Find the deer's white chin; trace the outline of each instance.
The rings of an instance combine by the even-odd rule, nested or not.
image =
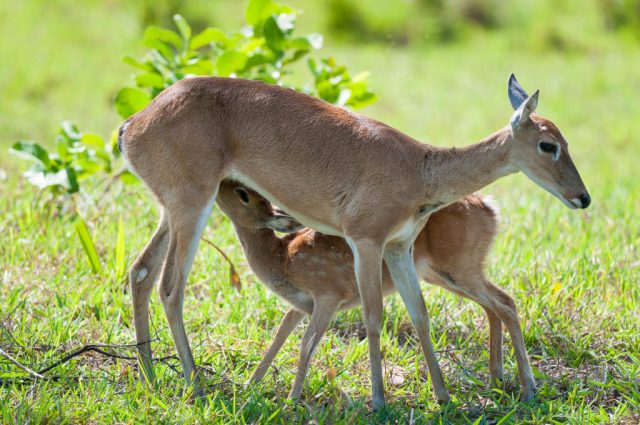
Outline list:
[[[523,171],[525,175],[530,178],[533,182],[553,195],[564,203],[567,207],[571,209],[575,209],[582,208],[582,203],[579,199],[575,199],[570,200],[565,197],[554,187],[544,182],[540,179],[535,176],[534,174],[530,173],[528,169],[524,168]]]
[[[571,209],[577,209],[582,208],[582,203],[579,199],[575,199],[567,200],[567,199],[563,197],[559,197],[559,199],[561,199],[565,205]]]

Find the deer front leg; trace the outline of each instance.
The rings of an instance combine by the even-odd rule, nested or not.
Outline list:
[[[258,366],[250,378],[251,383],[257,383],[262,380],[273,360],[291,333],[300,322],[305,314],[291,307],[284,316],[277,330],[274,340]]]
[[[135,261],[130,271],[130,284],[131,288],[134,314],[134,322],[139,368],[139,378],[142,383],[148,382],[152,384],[156,381],[153,368],[149,324],[149,306],[150,296],[162,266],[167,250],[169,229],[167,215],[163,212],[157,229],[153,237]]]
[[[446,388],[430,336],[430,327],[429,318],[421,290],[413,259],[412,248],[404,246],[388,246],[384,253],[384,259],[395,286],[408,310],[413,323],[417,331],[429,371],[436,396],[439,402],[448,402],[450,397]]]
[[[330,297],[319,298],[314,301],[314,307],[311,320],[303,336],[297,373],[295,381],[288,398],[295,400],[299,398],[302,392],[303,386],[307,373],[309,365],[312,359],[318,344],[320,341],[335,314],[337,307],[340,303],[340,299],[335,297],[329,296]]]
[[[380,337],[382,326],[383,305],[382,300],[382,256],[383,244],[371,239],[363,239],[355,240],[347,238],[347,242],[353,253],[356,278],[363,307],[363,312],[367,335],[371,370],[372,396],[372,406],[375,411],[385,406],[383,379],[381,362]]]

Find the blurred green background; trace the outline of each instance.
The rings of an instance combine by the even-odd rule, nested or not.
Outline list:
[[[544,91],[553,96],[564,97],[562,79],[583,80],[572,66],[577,60],[588,61],[591,71],[597,74],[615,71],[606,66],[632,67],[640,39],[640,2],[625,0],[553,0],[512,2],[492,0],[406,0],[390,1],[356,0],[294,1],[286,3],[304,11],[299,18],[299,32],[319,32],[325,35],[325,51],[355,69],[370,69],[374,87],[381,95],[382,102],[366,113],[388,120],[418,137],[439,136],[418,125],[429,120],[435,106],[423,102],[436,94],[430,89],[429,84],[461,86],[484,80],[496,97],[503,95],[502,87],[509,72],[516,71],[526,87],[545,82],[537,74],[559,74]],[[231,0],[176,0],[42,1],[26,0],[0,2],[0,51],[3,59],[0,71],[0,133],[4,144],[19,138],[48,140],[61,119],[72,119],[83,127],[104,133],[112,130],[118,120],[111,106],[113,95],[132,72],[120,59],[126,52],[138,57],[142,51],[139,41],[146,25],[152,23],[172,27],[171,15],[182,13],[197,31],[209,25],[235,30],[242,25],[244,2]],[[487,59],[480,62],[481,67],[467,68],[479,56]],[[468,87],[468,94],[481,93],[482,87]],[[605,84],[606,77],[598,77],[599,84]],[[553,61],[554,69],[548,69],[548,61]]]
[[[379,102],[359,112],[386,122],[419,140],[444,146],[465,146],[508,124],[512,111],[506,96],[507,77],[513,71],[526,90],[541,89],[538,113],[553,120],[568,138],[572,156],[593,198],[590,209],[573,212],[521,175],[508,177],[482,191],[495,197],[502,210],[502,225],[487,266],[492,280],[514,295],[540,391],[537,405],[517,404],[517,391],[490,391],[483,384],[487,376],[486,325],[476,308],[441,290],[424,286],[437,349],[456,404],[448,411],[435,404],[406,312],[397,297],[386,302],[385,362],[406,369],[404,385],[387,389],[393,422],[428,421],[439,423],[492,423],[507,416],[506,423],[637,423],[640,407],[640,260],[640,177],[636,161],[640,155],[640,0],[396,0],[291,0],[282,2],[304,11],[298,18],[298,34],[323,33],[326,43],[319,56],[334,56],[354,73],[368,69]],[[66,349],[93,342],[125,344],[133,341],[130,298],[111,267],[119,217],[124,217],[128,264],[150,237],[158,219],[154,203],[144,187],[113,185],[107,194],[101,182],[74,200],[90,229],[105,270],[100,274],[91,273],[70,219],[44,207],[41,194],[20,176],[29,164],[7,153],[17,139],[33,140],[51,147],[61,119],[72,119],[81,129],[109,136],[121,121],[112,105],[116,90],[132,81],[133,70],[120,60],[126,53],[139,58],[145,50],[140,43],[145,26],[152,23],[173,28],[172,14],[183,14],[197,31],[209,25],[235,30],[243,24],[244,1],[98,0],[0,1],[0,257],[3,261],[0,290],[1,346],[30,366],[46,364]],[[240,268],[245,285],[242,295],[229,288],[226,264],[215,251],[201,245],[186,294],[185,318],[198,365],[206,365],[215,403],[203,414],[180,400],[183,380],[168,367],[160,367],[161,388],[156,395],[136,386],[135,362],[73,361],[57,371],[63,379],[35,386],[3,384],[0,390],[0,422],[66,422],[188,422],[209,420],[259,422],[271,417],[274,422],[372,422],[368,409],[368,361],[365,346],[357,339],[358,310],[340,315],[318,350],[303,406],[282,408],[295,366],[298,341],[293,337],[279,357],[279,369],[259,389],[243,389],[242,384],[254,368],[286,307],[254,281],[226,218],[215,211],[204,236],[223,247]],[[161,307],[154,296],[152,320],[159,331],[159,354],[174,354]],[[508,339],[505,370],[514,390],[514,364]],[[339,378],[327,381],[326,368],[336,368]]]

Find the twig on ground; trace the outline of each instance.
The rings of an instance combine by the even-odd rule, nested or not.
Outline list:
[[[135,344],[118,345],[96,344],[90,344],[92,345],[87,345],[66,355],[52,364],[39,371],[41,375],[64,363],[86,352],[93,351],[108,357],[126,360],[137,360],[137,357],[133,356],[127,356],[113,353],[103,350],[103,348],[132,348],[136,346]],[[172,355],[159,358],[153,358],[153,360],[163,362],[176,357]]]
[[[26,372],[33,377],[37,379],[44,379],[44,375],[43,377],[41,373],[36,372],[25,366],[19,362],[5,351],[4,350],[0,348],[0,354],[6,358],[20,369]]]

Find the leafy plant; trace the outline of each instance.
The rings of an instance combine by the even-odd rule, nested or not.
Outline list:
[[[188,22],[181,15],[173,15],[176,31],[153,25],[146,27],[142,43],[150,51],[140,60],[125,55],[124,62],[138,69],[133,78],[134,86],[121,88],[115,95],[114,106],[121,117],[128,118],[142,109],[163,90],[181,79],[193,76],[209,75],[259,80],[269,83],[286,86],[285,77],[292,73],[291,65],[322,46],[323,35],[294,36],[296,13],[294,9],[271,0],[249,0],[245,12],[247,26],[240,30],[228,33],[216,27],[209,27],[194,35]],[[33,165],[25,174],[27,181],[41,189],[47,189],[56,194],[73,194],[79,191],[81,180],[98,173],[111,174],[119,156],[112,139],[108,145],[101,136],[91,133],[81,133],[75,125],[68,121],[64,121],[55,140],[56,152],[50,152],[39,144],[28,141],[17,141],[10,152],[33,161]],[[332,57],[319,60],[308,59],[308,68],[311,72],[311,82],[305,87],[288,86],[338,105],[359,108],[375,102],[377,98],[368,85],[368,73],[361,73],[352,77],[345,66],[338,65]],[[79,217],[76,222],[76,230],[93,273],[100,273],[103,268],[85,222]],[[125,245],[123,224],[120,218],[115,249],[115,274],[118,279],[125,275]],[[240,278],[233,264],[225,254],[214,245],[230,264],[230,283],[238,289],[241,285]],[[126,183],[136,181],[136,177],[128,172],[119,172],[118,176]]]
[[[76,126],[69,121],[63,121],[55,140],[56,152],[50,152],[39,144],[29,141],[18,141],[11,147],[10,152],[32,161],[33,165],[25,174],[27,181],[41,189],[48,189],[55,193],[76,193],[79,189],[79,182],[83,179],[98,172],[111,173],[114,159],[102,136],[92,133],[81,133]]]
[[[139,70],[134,76],[135,86],[122,88],[117,94],[115,100],[116,109],[124,119],[145,107],[157,94],[180,79],[192,76],[210,75],[258,80],[272,84],[287,85],[284,78],[292,72],[289,66],[322,46],[323,36],[316,33],[298,37],[294,36],[296,12],[291,8],[270,0],[250,0],[245,11],[246,27],[239,31],[227,33],[218,28],[210,27],[193,36],[188,22],[180,15],[173,16],[177,31],[151,25],[144,32],[143,45],[150,49],[144,59],[140,60],[125,55],[124,61]],[[309,59],[309,66],[313,75],[313,85],[293,88],[321,98],[329,102],[359,108],[374,102],[376,98],[367,83],[368,74],[360,74],[352,79],[344,66],[338,66],[333,58],[322,59],[319,66],[314,60]]]
[[[142,42],[149,50],[144,59],[139,60],[127,55],[122,60],[138,70],[133,77],[135,86],[120,88],[114,99],[115,109],[124,118],[128,118],[143,108],[163,90],[181,79],[193,76],[210,75],[259,80],[272,84],[287,85],[285,77],[292,73],[291,65],[322,46],[323,36],[315,33],[304,36],[294,36],[296,13],[294,9],[271,0],[249,0],[245,12],[247,26],[240,30],[229,33],[214,27],[209,27],[194,35],[188,22],[180,15],[173,16],[176,31],[153,25],[146,27]],[[19,141],[12,146],[11,152],[35,162],[24,175],[30,183],[41,189],[47,189],[57,194],[62,193],[71,194],[80,191],[80,181],[98,172],[111,173],[119,153],[98,134],[82,133],[70,121],[64,121],[55,140],[56,152],[50,152],[39,144],[28,141]],[[311,82],[303,87],[290,87],[338,105],[359,109],[374,102],[378,99],[368,86],[368,73],[360,73],[352,77],[345,66],[338,65],[333,58],[316,59],[308,58],[308,68],[311,72]],[[136,179],[131,173],[121,173],[122,180],[128,182]]]

